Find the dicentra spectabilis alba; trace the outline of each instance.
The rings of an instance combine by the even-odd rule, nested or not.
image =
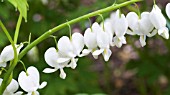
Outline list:
[[[0,67],[6,67],[6,63],[9,61],[14,59],[14,53],[12,45],[9,45],[5,47],[2,51],[0,57]],[[22,42],[21,44],[17,45],[14,46],[17,48],[17,54],[19,54],[20,50],[23,46]]]
[[[146,41],[146,36],[150,37],[155,35],[157,32],[155,32],[154,27],[149,18],[150,14],[149,12],[144,12],[140,15],[142,16],[140,17],[134,12],[129,12],[126,17],[128,22],[129,28],[132,30],[128,30],[127,34],[134,35],[139,35],[140,37],[140,42],[142,47],[146,45],[145,39]]]
[[[58,52],[57,51],[54,47],[49,48],[47,51],[46,51],[44,56],[45,58],[46,63],[50,66],[54,68],[47,68],[42,71],[45,73],[52,73],[58,70],[59,68],[60,72],[60,77],[63,79],[67,78],[66,77],[66,75],[63,69],[63,68],[67,66],[70,60],[69,61],[70,58],[67,59],[69,60],[64,60],[66,62],[58,63],[57,61],[58,59],[63,60],[61,58],[63,58],[63,56],[60,56],[62,55]]]
[[[166,6],[166,13],[170,20],[170,4],[169,2]]]
[[[99,57],[94,55],[93,56],[93,52],[97,49],[97,32],[100,31],[99,27],[101,26],[96,22],[92,24],[91,28],[87,28],[85,31],[84,36],[84,42],[87,47],[87,49],[84,49],[82,52],[82,56],[85,56],[89,54],[90,53],[92,53],[93,57],[96,59]]]
[[[24,91],[28,92],[28,94],[26,95],[39,95],[39,92],[36,90],[44,88],[47,84],[47,82],[42,82],[41,86],[40,83],[40,78],[39,71],[37,70],[38,69],[32,66],[30,66],[27,70],[27,72],[22,71],[19,75],[18,80],[18,82],[20,86]]]
[[[114,43],[113,44],[120,48],[122,45],[122,44],[126,44],[126,38],[124,36],[126,33],[128,28],[128,24],[127,19],[126,19],[124,14],[120,14],[120,10],[117,10],[115,15],[114,30],[116,36],[113,38]]]
[[[58,59],[58,63],[62,63],[69,60],[71,61],[67,67],[72,67],[70,68],[75,69],[77,65],[78,58],[75,57],[80,56],[80,54],[84,47],[84,42],[83,35],[79,33],[73,33],[73,34],[69,40],[69,37],[65,36],[61,37],[58,42],[57,47],[58,45],[58,51],[65,57],[61,58]],[[66,61],[63,61],[64,60]]]
[[[23,92],[20,91],[17,92],[16,91],[18,90],[19,87],[18,82],[16,80],[12,79],[10,83],[7,87],[4,92],[3,95],[21,95]],[[0,78],[0,86],[2,82],[4,80]],[[16,93],[15,93],[16,92]]]
[[[157,30],[159,35],[160,35],[166,39],[169,39],[169,31],[167,27],[166,26],[166,20],[162,13],[160,8],[156,5],[154,5],[152,11],[150,13],[150,19],[152,23]]]
[[[110,40],[109,36],[110,38],[109,32],[107,32],[106,33],[105,28],[108,28],[106,27],[105,26],[101,24],[101,28],[99,25],[98,28],[97,34],[97,38],[96,41],[97,39],[97,44],[100,49],[98,51],[98,49],[93,52],[93,56],[94,56],[98,57],[102,52],[105,61],[108,61],[110,57],[112,52],[111,53],[110,46]]]

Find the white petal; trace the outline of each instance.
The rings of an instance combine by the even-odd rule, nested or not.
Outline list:
[[[156,29],[155,29],[151,32],[153,33],[150,33],[146,36],[151,37],[152,37],[157,34],[158,30]]]
[[[126,39],[123,35],[122,37],[119,37],[119,39],[122,44],[126,44]]]
[[[74,33],[72,36],[72,43],[74,47],[75,52],[78,56],[83,49],[84,47],[84,38],[82,34],[78,33]]]
[[[101,48],[109,48],[110,43],[109,34],[107,32],[101,31],[102,32],[98,32],[97,35],[97,45]]]
[[[0,62],[0,67],[6,67],[7,63],[5,62]]]
[[[47,64],[52,67],[57,67],[58,66],[57,63],[57,59],[59,59],[59,55],[55,48],[53,47],[50,48],[45,52],[44,57]]]
[[[136,35],[134,32],[128,29],[126,33],[129,35]]]
[[[66,74],[62,68],[60,70],[60,78],[65,79],[66,78]]]
[[[108,61],[112,53],[110,49],[105,49],[104,53],[103,51],[104,60],[107,61]]]
[[[167,27],[163,27],[165,28],[162,28],[158,30],[158,34],[165,38],[165,39],[169,39],[169,31]]]
[[[162,13],[160,9],[157,5],[154,5],[152,10],[150,14],[150,19],[155,28],[158,29],[162,28],[166,26],[166,20]]]
[[[15,95],[22,95],[24,93],[21,91],[19,91],[14,94]]]
[[[52,73],[58,70],[56,69],[46,68],[42,71],[45,73]]]
[[[70,64],[66,67],[72,67],[70,68],[75,69],[77,65],[78,58],[74,59],[76,58],[72,58]]]
[[[24,91],[29,92],[36,91],[38,89],[39,85],[39,81],[40,81],[39,77],[39,73],[37,69],[35,67],[31,66],[27,69],[28,77],[24,71],[23,71],[19,74],[18,81],[20,86]]]
[[[62,63],[66,62],[70,60],[70,58],[58,58],[56,62],[58,63]]]
[[[12,45],[9,45],[7,46],[2,50],[1,55],[1,59],[5,62],[12,60],[14,57],[14,53]],[[20,50],[23,46],[23,44],[19,45],[15,45],[15,47],[17,48],[17,52],[18,54]]]
[[[66,55],[70,57],[75,57],[76,56],[73,52],[74,49],[73,48],[72,44],[70,40],[67,36],[64,36],[60,38],[58,42],[58,48],[60,52],[62,52],[63,55]]]
[[[7,86],[6,90],[9,92],[12,92],[13,93],[17,91],[19,86],[17,81],[13,79],[12,79],[11,83]]]
[[[122,13],[121,16],[116,19],[115,24],[116,25],[115,28],[115,32],[116,36],[120,37],[125,35],[126,32],[128,28],[128,23],[124,15]]]
[[[92,54],[93,56],[97,56],[104,52],[104,49],[99,49],[101,50],[95,50]]]
[[[140,42],[142,47],[144,47],[146,44],[145,39],[146,41],[146,36],[145,35],[141,35],[140,38]]]
[[[166,13],[170,20],[170,4],[169,2],[166,6]]]
[[[97,47],[97,45],[96,34],[93,32],[92,32],[90,28],[87,28],[84,34],[84,40],[85,44],[89,49],[93,49]]]
[[[141,32],[145,35],[149,34],[154,28],[154,27],[149,18],[150,14],[149,12],[143,12],[141,15],[140,25],[140,29],[143,30]]]
[[[117,46],[119,49],[122,45],[122,43],[118,37],[114,37],[114,41],[113,44]]]
[[[47,84],[47,82],[42,82],[40,86],[39,85],[39,89],[40,89],[44,88]]]
[[[138,15],[134,12],[129,12],[126,17],[127,21],[128,21],[128,25],[132,30],[136,30],[137,27],[138,29],[138,24],[137,24],[139,19]]]
[[[89,49],[85,49],[81,52],[83,53],[78,56],[81,57],[82,57],[87,55],[93,50]]]
[[[92,32],[97,33],[102,31],[102,29],[98,23],[96,22],[92,24]]]

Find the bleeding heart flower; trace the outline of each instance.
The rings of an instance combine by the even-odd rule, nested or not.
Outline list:
[[[28,95],[39,95],[39,92],[36,90],[44,88],[47,84],[47,82],[41,82],[43,83],[40,85],[39,81],[40,83],[40,78],[39,71],[37,70],[38,69],[32,66],[30,66],[27,70],[27,72],[22,71],[19,75],[18,80],[20,86],[24,91],[28,92]]]
[[[0,57],[0,67],[6,67],[6,63],[9,61],[14,59],[14,53],[12,45],[9,45],[5,47],[2,51]],[[19,54],[20,50],[23,46],[22,42],[20,45],[15,45],[15,46],[17,49],[17,54]]]

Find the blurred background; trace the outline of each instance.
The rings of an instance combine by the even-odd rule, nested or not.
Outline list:
[[[31,52],[21,60],[25,63],[26,67],[31,66],[35,66],[39,69],[41,77],[41,81],[47,81],[48,85],[43,89],[38,91],[43,95],[170,95],[170,41],[163,38],[157,35],[151,38],[147,38],[147,44],[143,49],[140,45],[139,40],[139,36],[133,36],[126,35],[128,44],[123,46],[122,48],[112,47],[112,55],[109,62],[104,62],[102,55],[96,61],[91,55],[79,59],[77,68],[74,70],[69,68],[65,68],[67,75],[65,80],[59,78],[59,71],[51,74],[46,74],[42,73],[43,69],[49,66],[45,63],[44,56],[44,52],[50,47],[55,47],[55,43],[53,38],[49,38],[44,41],[37,46],[34,50],[36,52]],[[26,24],[23,19],[19,36],[19,42],[28,41],[29,35],[31,32],[31,41],[35,40],[38,37],[49,29],[54,27],[62,23],[93,11],[112,5],[115,1],[113,0],[28,0],[29,7],[28,14],[28,21]],[[10,32],[11,35],[14,35],[14,32],[19,13],[15,11],[15,8],[6,0],[4,2],[0,2],[0,18]],[[101,22],[101,18],[98,16],[90,18],[91,22],[87,19],[72,25],[72,32],[79,32],[83,34],[86,28],[90,26],[90,23],[96,22]],[[141,12],[146,11],[151,11],[153,4],[153,0],[145,0],[138,4]],[[0,52],[6,45],[10,44],[2,30],[0,30]],[[167,17],[164,10],[167,3],[170,2],[169,0],[156,0],[157,4],[162,10],[163,14]],[[58,39],[64,35],[69,35],[69,31],[68,27],[67,27],[59,31],[54,34]],[[120,9],[126,14],[130,11],[137,11],[134,5],[130,5]],[[19,72],[24,70],[23,66],[19,63],[16,68],[14,72],[14,78],[17,79]],[[110,13],[103,14],[104,18],[109,18]],[[128,0],[117,0],[116,3],[122,3]],[[167,19],[167,25],[170,29],[170,20]],[[3,77],[3,74],[0,76]]]

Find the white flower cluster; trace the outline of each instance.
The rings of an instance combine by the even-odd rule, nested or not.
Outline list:
[[[108,61],[112,53],[110,49],[111,46],[116,46],[120,48],[123,44],[126,44],[126,41],[125,34],[134,35],[139,35],[141,39],[139,39],[142,47],[146,45],[146,37],[151,37],[157,34],[157,33],[166,39],[169,39],[169,31],[167,27],[166,26],[166,20],[161,11],[157,5],[154,5],[152,11],[150,12],[144,12],[139,16],[134,12],[129,12],[126,17],[123,13],[122,15],[119,10],[111,14],[111,17],[107,19],[102,23],[99,25],[97,22],[93,23],[91,27],[86,29],[84,35],[84,37],[82,34],[78,33],[74,33],[70,38],[66,36],[61,37],[58,42],[57,45],[57,49],[53,47],[50,48],[46,51],[44,56],[46,61],[48,65],[52,67],[53,68],[47,68],[42,71],[46,73],[51,73],[60,70],[60,77],[65,80],[66,74],[63,69],[66,67],[70,67],[73,69],[75,69],[77,65],[78,57],[82,57],[87,55],[91,53],[96,60],[100,54],[102,54],[104,58],[105,61]],[[43,82],[40,86],[40,77],[39,72],[36,67],[30,66],[25,72],[23,71],[19,74],[18,81],[18,83],[16,80],[12,79],[11,83],[8,85],[3,94],[4,95],[21,95],[23,92],[20,91],[16,92],[19,87],[20,86],[26,93],[27,91],[27,95],[39,95],[38,89],[40,89],[44,88],[47,84],[47,82]],[[0,55],[0,67],[5,67],[7,66],[7,62],[13,60],[14,58],[14,53],[13,49],[11,45],[7,45],[2,51]],[[166,7],[166,12],[170,20],[170,3],[168,3]],[[19,54],[20,50],[23,46],[23,44],[19,44],[21,45],[15,45],[17,49],[17,54]],[[1,84],[3,79],[0,78],[0,86]]]
[[[126,17],[123,13],[122,15],[119,10],[111,14],[110,18],[106,19],[104,22],[99,25],[97,22],[93,23],[91,27],[86,29],[83,38],[83,35],[79,33],[74,33],[71,38],[64,36],[59,39],[57,46],[58,50],[53,47],[49,48],[45,53],[45,60],[49,66],[54,67],[52,68],[45,68],[43,72],[47,73],[51,73],[57,71],[59,68],[60,72],[60,77],[64,79],[65,79],[66,75],[63,69],[65,67],[70,67],[73,69],[75,69],[77,65],[78,57],[82,57],[88,55],[90,52],[96,60],[100,54],[102,54],[104,58],[105,61],[108,61],[112,53],[110,49],[110,46],[116,46],[120,48],[123,44],[126,44],[126,41],[125,34],[134,35],[139,35],[140,37],[140,42],[142,47],[146,45],[146,37],[151,37],[157,34],[157,33],[166,39],[169,39],[169,31],[167,27],[166,26],[166,20],[162,13],[160,9],[157,5],[154,5],[152,11],[150,12],[144,12],[139,16],[134,12],[129,12]],[[168,4],[166,8],[167,15],[170,17],[170,4]],[[84,46],[88,47],[84,49],[83,50]]]

